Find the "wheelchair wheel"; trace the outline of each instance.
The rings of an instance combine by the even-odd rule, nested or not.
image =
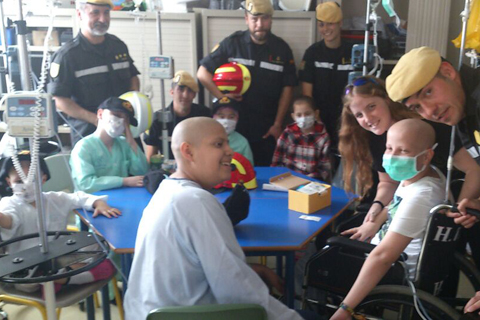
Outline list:
[[[454,261],[455,265],[466,277],[472,286],[475,291],[480,291],[480,273],[474,263],[468,260],[464,254],[456,252]]]
[[[403,320],[412,319],[421,319],[414,307],[413,295],[410,288],[405,286],[386,285],[376,287],[362,302],[355,310],[364,315],[369,319],[383,319],[387,320],[394,319],[399,319]],[[417,295],[431,320],[459,320],[461,315],[443,301],[423,291],[417,290]]]

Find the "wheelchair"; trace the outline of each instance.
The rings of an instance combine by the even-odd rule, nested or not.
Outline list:
[[[439,297],[443,283],[454,265],[463,273],[476,291],[480,291],[480,273],[473,264],[455,250],[462,227],[455,224],[453,220],[445,215],[444,211],[450,209],[450,205],[439,205],[432,209],[423,243],[417,264],[416,272],[413,282],[414,288],[408,285],[404,254],[395,262],[376,288],[357,306],[356,311],[367,319],[435,319],[439,320],[460,319],[463,312],[459,308],[464,306],[469,299],[449,298],[444,299]],[[338,307],[352,286],[367,256],[376,247],[371,244],[336,236],[327,240],[327,245],[321,250],[310,258],[306,266],[303,283],[302,304],[302,309],[309,309],[326,314],[332,314]],[[417,309],[421,309],[423,314],[427,314],[429,318],[418,315]],[[322,299],[315,299],[320,290]]]

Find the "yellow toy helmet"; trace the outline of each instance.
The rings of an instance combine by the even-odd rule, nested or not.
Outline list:
[[[134,138],[139,137],[141,133],[145,132],[147,130],[151,127],[153,120],[153,112],[152,108],[151,103],[148,97],[143,94],[139,92],[134,91],[130,91],[121,95],[119,98],[129,101],[133,107],[136,120],[137,118],[138,124],[136,127],[130,126],[131,131]]]

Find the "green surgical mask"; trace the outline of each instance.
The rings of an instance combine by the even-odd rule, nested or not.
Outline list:
[[[391,178],[396,181],[401,181],[408,180],[416,176],[421,172],[425,170],[426,166],[425,164],[420,170],[417,170],[417,158],[421,155],[428,151],[430,149],[426,149],[414,157],[389,155],[385,154],[384,153],[383,158],[382,165],[390,177]],[[436,144],[431,148],[434,149],[437,144]]]

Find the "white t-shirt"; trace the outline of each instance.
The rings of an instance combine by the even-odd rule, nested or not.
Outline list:
[[[151,310],[165,306],[179,306],[238,303],[253,303],[260,304],[266,309],[269,319],[302,319],[298,314],[269,295],[269,290],[257,274],[246,264],[244,254],[236,239],[232,225],[222,204],[211,194],[194,182],[189,180],[165,179],[161,184],[145,209],[138,229],[133,262],[124,303],[127,320],[144,319]]]
[[[43,192],[46,221],[46,227],[47,231],[64,231],[67,225],[69,213],[75,209],[84,208],[87,210],[93,210],[93,203],[98,199],[106,201],[107,196],[95,196],[81,192],[70,193],[60,192]],[[26,202],[20,197],[14,195],[10,197],[5,197],[0,200],[0,212],[4,214],[12,217],[12,228],[8,229],[0,228],[0,235],[3,241],[31,233],[38,233],[37,214],[37,208]],[[8,246],[8,252],[17,252],[35,246],[40,242],[39,238],[32,239],[16,242]]]
[[[425,177],[405,187],[401,182],[395,193],[392,203],[389,205],[387,221],[378,232],[371,243],[376,245],[381,241],[389,230],[413,239],[404,251],[408,256],[406,263],[408,267],[410,277],[413,281],[416,270],[416,266],[423,242],[423,238],[425,234],[428,221],[430,217],[430,210],[435,206],[442,203],[445,197],[445,178],[441,172],[436,168],[432,166],[440,178],[429,177]]]

